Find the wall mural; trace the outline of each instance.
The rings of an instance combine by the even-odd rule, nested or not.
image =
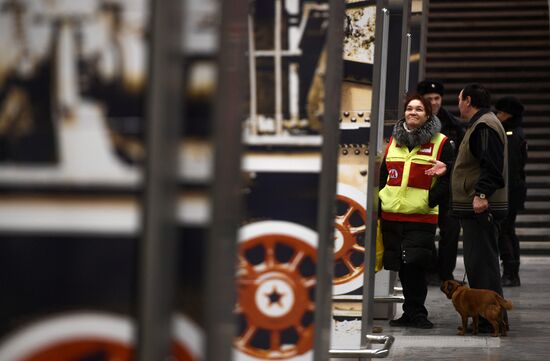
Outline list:
[[[11,349],[26,335],[73,318],[87,323],[89,315],[83,309],[97,311],[98,319],[121,330],[113,342],[104,340],[87,349],[97,339],[86,339],[65,360],[109,360],[130,358],[133,340],[128,333],[134,327],[136,251],[140,229],[138,193],[142,186],[141,168],[146,152],[144,144],[147,70],[148,2],[144,0],[0,0],[0,47],[7,50],[0,53],[0,188],[12,191],[0,204],[0,283],[7,284],[14,295],[25,294],[35,298],[53,288],[38,308],[33,301],[19,302],[10,296],[0,301],[0,305],[15,312],[0,312],[0,350]],[[248,66],[246,116],[243,120],[244,215],[238,243],[235,312],[239,322],[233,350],[237,361],[277,360],[312,361],[318,197],[327,61],[328,1],[308,0],[251,1],[248,25],[249,48],[242,61]],[[176,306],[180,326],[195,329],[193,340],[174,338],[187,347],[188,360],[199,360],[203,357],[201,329],[201,278],[196,275],[206,262],[200,256],[207,238],[209,203],[207,188],[215,179],[211,172],[213,146],[209,141],[216,83],[218,1],[190,0],[184,2],[185,35],[182,46],[187,61],[183,64],[186,88],[183,97],[186,120],[182,136],[186,138],[181,171],[182,188],[192,183],[192,195],[180,196],[186,203],[178,207],[182,238]],[[366,176],[368,172],[368,135],[370,124],[375,18],[375,1],[346,0],[343,84],[339,122],[341,131],[339,154],[333,295],[360,295],[363,286],[366,219]],[[35,355],[16,353],[5,361],[50,360],[37,349]],[[83,284],[87,285],[81,293],[70,291]],[[24,285],[43,284],[30,292]]]
[[[141,227],[139,194],[142,190],[141,169],[145,154],[145,112],[147,81],[149,2],[145,0],[0,0],[0,163],[0,188],[4,194],[0,202],[0,280],[3,295],[0,299],[0,359],[4,361],[84,361],[133,360],[135,351],[137,259]],[[188,109],[205,123],[204,106],[212,95],[212,62],[203,54],[215,54],[216,1],[187,1],[186,14],[195,21],[182,45],[186,53],[201,56],[202,62],[181,64],[193,70],[187,73],[191,80],[185,96],[192,105]],[[174,318],[174,356],[181,360],[203,360],[203,337],[197,310],[200,300],[190,298],[188,294],[200,294],[200,280],[196,280],[196,268],[202,266],[196,257],[201,245],[179,244],[185,258],[178,266],[179,283]],[[199,211],[194,207],[197,197],[186,198],[185,206],[179,201],[179,212],[192,215],[191,228],[180,227],[180,232],[200,242],[206,238],[197,225],[206,224],[205,197],[199,197]],[[205,179],[204,154],[193,155],[202,165],[194,173],[199,180]],[[207,124],[189,128],[197,133],[209,128]]]

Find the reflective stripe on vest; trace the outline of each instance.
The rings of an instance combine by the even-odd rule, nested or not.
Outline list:
[[[386,186],[379,192],[382,208],[382,218],[387,220],[413,222],[437,223],[438,211],[438,206],[432,208],[428,207],[429,190],[435,185],[437,177],[428,176],[424,172],[433,166],[432,161],[440,158],[440,154],[447,137],[440,133],[436,133],[429,143],[416,147],[409,151],[408,147],[398,145],[392,137],[386,151],[386,165],[388,172]]]

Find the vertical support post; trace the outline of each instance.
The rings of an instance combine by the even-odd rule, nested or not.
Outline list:
[[[77,97],[78,91],[77,87],[78,81],[76,80],[77,72],[75,59],[76,57],[76,48],[74,32],[74,24],[68,19],[59,19],[59,37],[56,49],[56,57],[55,68],[56,79],[55,83],[56,111],[73,111],[77,102]]]
[[[400,65],[399,89],[398,100],[397,119],[401,119],[403,116],[403,104],[408,88],[408,82],[410,63],[410,55],[411,43],[410,26],[411,8],[412,10],[411,0],[402,0],[403,2],[401,11],[402,13],[401,38]]]
[[[319,238],[317,254],[316,285],[315,302],[314,359],[318,361],[328,360],[329,356],[332,302],[332,285],[334,262],[334,228],[336,193],[339,133],[339,119],[343,65],[343,25],[345,13],[345,5],[343,0],[329,0],[329,27],[327,41],[327,57],[326,76],[324,84],[325,97],[324,102],[322,161],[319,192],[319,205],[317,219],[317,227]]]
[[[427,37],[428,25],[429,13],[428,15],[429,9],[429,0],[423,0],[422,3],[421,26],[420,50],[419,63],[419,68],[418,72],[419,78],[418,80],[425,79],[426,58],[427,46]]]
[[[282,0],[275,0],[275,16],[274,51],[275,85],[275,118],[276,134],[281,136],[283,130],[282,91],[282,18]]]
[[[292,122],[292,124],[296,124],[300,121],[299,110],[299,98],[300,94],[299,83],[299,64],[295,63],[291,63],[289,66],[289,107],[290,119]]]
[[[386,120],[396,121],[401,115],[402,103],[405,95],[403,91],[404,83],[403,73],[409,59],[405,59],[406,49],[406,35],[409,31],[409,21],[411,9],[411,0],[389,0],[386,7],[390,13],[389,36],[388,60],[388,67],[392,69],[399,69],[399,71],[392,71],[387,74],[385,117]]]
[[[377,0],[377,8],[375,38],[375,47],[373,77],[373,91],[372,110],[369,145],[370,153],[368,164],[369,170],[367,177],[366,238],[366,247],[362,313],[361,348],[370,348],[369,342],[366,336],[371,332],[373,324],[374,292],[374,269],[376,258],[376,231],[378,208],[378,194],[377,196],[380,159],[384,123],[386,84],[388,41],[389,17],[389,10],[380,6],[381,0]]]
[[[151,2],[151,48],[149,62],[149,78],[147,99],[146,128],[146,159],[144,171],[145,184],[143,206],[143,231],[139,246],[138,334],[137,359],[141,361],[164,360],[170,358],[172,341],[171,328],[175,283],[175,245],[177,182],[177,151],[180,140],[182,81],[181,71],[182,67],[181,37],[182,33],[181,0]]]
[[[233,352],[233,342],[237,331],[233,312],[235,305],[235,271],[238,227],[241,221],[241,199],[242,181],[241,162],[242,154],[241,129],[245,116],[244,106],[246,83],[246,65],[248,0],[221,1],[220,51],[217,63],[218,75],[214,120],[214,173],[215,181],[212,187],[211,197],[212,211],[212,224],[208,240],[204,273],[206,277],[206,284],[204,296],[204,316],[206,327],[206,361],[230,360]]]
[[[249,127],[249,131],[251,136],[257,135],[258,131],[257,116],[257,93],[256,60],[256,56],[254,32],[254,6],[255,2],[251,0],[250,4],[248,18],[248,46],[249,68],[250,102]]]
[[[410,59],[411,55],[412,41],[412,37],[411,33],[407,33],[405,36],[405,43],[406,41],[405,50],[405,56],[407,60],[405,64],[405,70],[403,74],[405,78],[403,80],[401,83],[403,86],[402,90],[405,95],[408,92],[409,88],[410,65],[411,63]],[[401,118],[403,114],[400,113],[400,116],[397,118]],[[403,103],[402,101],[401,104]]]

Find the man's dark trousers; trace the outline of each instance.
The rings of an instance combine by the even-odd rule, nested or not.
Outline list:
[[[500,276],[499,255],[498,243],[499,231],[498,222],[482,223],[476,218],[462,218],[460,221],[463,231],[463,243],[464,261],[469,287],[492,290],[503,296]],[[486,320],[480,318],[480,325],[489,323]],[[507,320],[507,312],[504,313],[505,320]]]

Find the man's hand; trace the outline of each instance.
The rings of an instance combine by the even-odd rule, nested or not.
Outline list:
[[[478,214],[483,212],[488,209],[489,203],[488,204],[488,199],[483,199],[476,195],[473,200],[473,208],[475,213]]]
[[[438,160],[433,160],[429,161],[433,164],[433,166],[425,171],[425,174],[431,176],[441,176],[445,174],[447,170],[447,167],[445,163]]]

